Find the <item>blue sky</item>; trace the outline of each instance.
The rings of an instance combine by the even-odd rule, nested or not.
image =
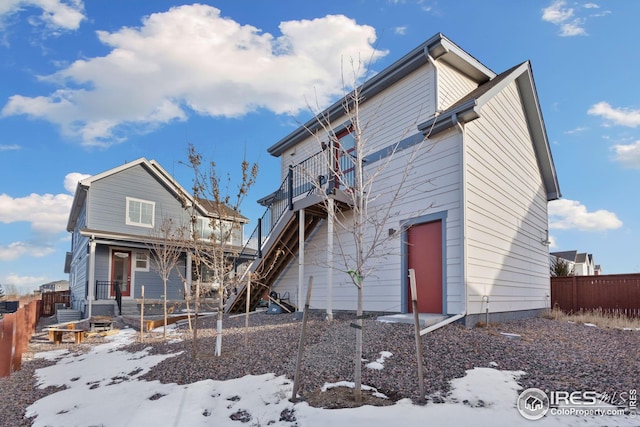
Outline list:
[[[381,70],[439,31],[497,73],[530,59],[564,199],[549,204],[551,249],[590,252],[606,274],[640,272],[638,201],[640,197],[640,94],[637,83],[640,55],[639,2],[598,2],[489,0],[485,1],[374,0],[309,2],[276,0],[259,2],[231,0],[193,4],[170,1],[92,0],[0,0],[0,284],[26,292],[45,282],[67,278],[63,271],[65,252],[71,248],[66,223],[77,178],[101,172],[140,157],[157,160],[187,188],[191,178],[183,164],[190,142],[204,155],[234,173],[243,157],[260,164],[260,179],[241,209],[254,223],[263,210],[255,201],[279,185],[278,164],[265,150],[308,118],[308,102],[327,105],[341,95],[341,58],[374,56],[372,71]]]

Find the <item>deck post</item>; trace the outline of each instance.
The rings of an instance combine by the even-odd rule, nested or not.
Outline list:
[[[305,210],[301,209],[299,212],[299,216],[298,220],[299,224],[299,247],[298,254],[299,252],[298,263],[298,285],[297,306],[299,311],[303,306],[303,293],[304,265],[304,259],[305,249],[304,245],[305,241]]]
[[[288,194],[289,210],[293,210],[294,209],[293,202],[293,167],[294,166],[290,165],[288,171],[288,180],[287,178],[288,186]]]
[[[327,320],[333,320],[332,304],[333,278],[333,250],[334,242],[333,244],[334,232],[334,216],[335,214],[334,199],[329,196],[327,206],[327,283]]]
[[[258,240],[258,250],[257,255],[258,259],[262,259],[262,218],[258,218],[257,230]]]

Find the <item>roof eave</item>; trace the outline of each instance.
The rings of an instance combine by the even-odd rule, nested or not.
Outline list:
[[[495,73],[478,61],[440,33],[438,33],[408,53],[388,67],[364,83],[361,87],[361,94],[364,99],[369,99],[429,62],[429,57],[445,61],[470,77],[479,84],[487,81],[494,77]],[[345,114],[343,102],[346,97],[343,97],[328,108],[273,145],[266,150],[272,155],[278,157],[288,149],[298,144],[320,129],[324,123],[330,123]]]

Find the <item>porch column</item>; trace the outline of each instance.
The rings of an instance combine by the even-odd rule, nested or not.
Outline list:
[[[305,238],[304,234],[305,226],[305,210],[301,209],[299,212],[299,243],[298,272],[298,286],[297,305],[298,311],[302,312],[301,311],[304,305],[303,298],[304,265],[304,258],[305,246],[304,248]]]
[[[89,286],[88,293],[88,308],[87,317],[90,319],[92,316],[92,303],[95,298],[94,291],[95,293],[95,257],[96,243],[93,236],[91,236],[89,244],[89,257],[88,286]]]
[[[332,303],[333,273],[333,249],[334,227],[334,217],[335,213],[334,204],[334,198],[328,197],[327,209],[328,213],[327,220],[327,293],[327,320],[333,320]]]

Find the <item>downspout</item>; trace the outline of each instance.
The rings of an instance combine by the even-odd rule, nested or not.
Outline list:
[[[467,314],[468,294],[467,272],[466,268],[467,262],[467,228],[466,219],[467,215],[466,184],[466,168],[465,164],[466,158],[466,144],[464,127],[460,123],[457,116],[454,116],[454,120],[461,135],[461,146],[459,158],[460,166],[460,190],[461,194],[460,201],[462,205],[460,210],[461,214],[460,220],[462,224],[462,240],[461,245],[462,255],[461,275],[463,283],[463,294],[462,298],[463,304],[463,310],[458,314],[452,316],[442,321],[428,327],[420,331],[421,336],[461,319],[465,318]]]
[[[427,59],[428,63],[432,65],[433,69],[433,93],[434,97],[433,102],[434,114],[438,114],[439,109],[438,108],[438,87],[437,68],[435,59],[431,56],[429,52],[428,47],[425,47],[424,54]]]

